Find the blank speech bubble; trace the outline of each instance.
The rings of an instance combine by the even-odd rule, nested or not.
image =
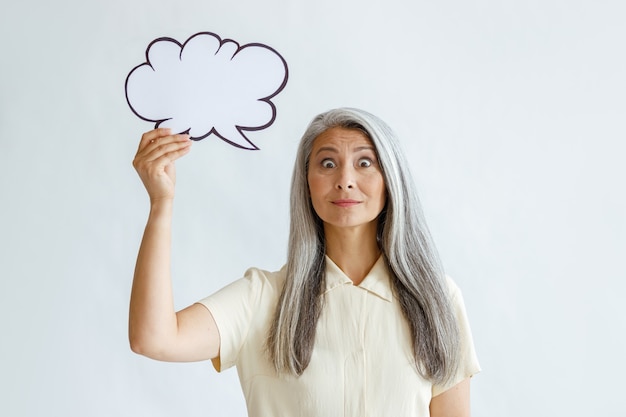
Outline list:
[[[159,38],[151,42],[146,51],[146,61],[132,69],[128,75],[125,83],[126,99],[132,111],[141,119],[156,123],[154,127],[166,127],[175,132],[188,133],[193,140],[199,140],[214,134],[228,143],[238,148],[254,150],[260,149],[250,141],[245,132],[265,129],[275,121],[276,107],[270,100],[286,87],[288,76],[287,63],[279,53],[269,46],[259,43],[253,43],[242,46],[230,39],[222,40],[218,35],[208,32],[194,34],[183,45],[171,38]]]

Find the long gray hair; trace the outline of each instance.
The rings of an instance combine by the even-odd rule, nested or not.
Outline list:
[[[325,279],[325,240],[322,222],[313,209],[310,197],[307,178],[309,158],[314,140],[323,132],[332,127],[340,127],[360,130],[367,135],[375,147],[387,191],[387,201],[378,221],[378,244],[392,276],[392,285],[410,329],[413,340],[413,350],[418,372],[433,383],[444,383],[453,376],[458,365],[459,331],[450,301],[443,271],[435,248],[427,228],[408,165],[394,133],[382,120],[364,111],[350,108],[340,108],[323,113],[314,118],[303,135],[297,153],[291,185],[291,215],[287,267],[287,278],[276,309],[267,342],[269,354],[277,371],[300,375],[309,364],[314,344],[316,325],[322,309],[322,290]]]

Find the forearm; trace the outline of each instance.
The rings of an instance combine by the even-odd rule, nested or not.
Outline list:
[[[131,295],[129,321],[129,337],[132,351],[149,356],[155,356],[159,350],[164,349],[169,340],[173,340],[177,332],[177,321],[174,307],[171,278],[171,228],[173,204],[173,199],[152,202],[148,220],[144,233],[137,259]]]

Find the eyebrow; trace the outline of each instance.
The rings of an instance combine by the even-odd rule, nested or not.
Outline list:
[[[315,154],[316,155],[317,155],[323,151],[328,151],[334,153],[339,153],[339,152],[336,148],[328,146],[324,146],[324,147],[319,148]],[[375,152],[375,148],[373,146],[369,145],[363,145],[365,146],[360,146],[354,149],[355,152],[357,152],[365,150],[370,150]]]

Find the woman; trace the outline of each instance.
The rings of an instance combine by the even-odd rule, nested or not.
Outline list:
[[[287,266],[275,273],[250,268],[243,278],[197,303],[175,314],[169,272],[172,207],[175,175],[174,161],[190,151],[191,142],[186,135],[173,135],[161,128],[143,135],[134,164],[150,196],[151,210],[137,261],[131,298],[129,331],[132,350],[152,358],[169,361],[190,361],[211,359],[218,371],[236,364],[250,416],[469,416],[469,378],[479,371],[461,295],[454,283],[445,277],[423,219],[409,170],[393,132],[377,117],[357,109],[335,109],[315,117],[300,142],[292,180],[291,221]]]

